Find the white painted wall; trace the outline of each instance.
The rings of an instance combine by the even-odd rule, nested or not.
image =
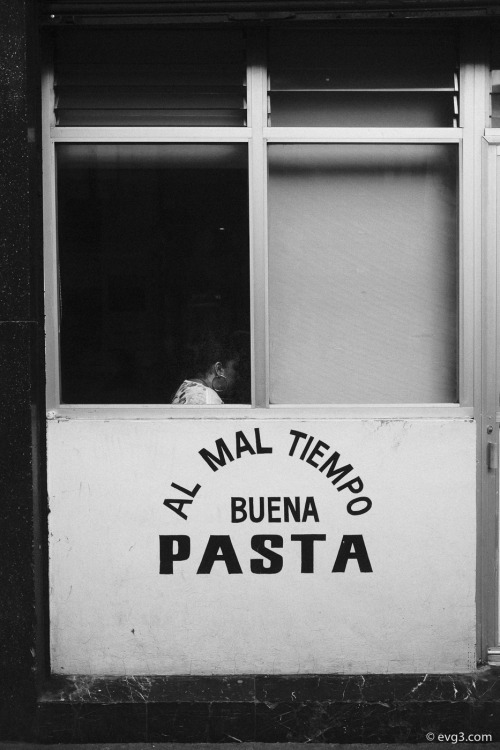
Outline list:
[[[458,672],[475,668],[475,424],[469,420],[251,420],[125,420],[107,421],[78,419],[48,422],[50,518],[50,590],[52,666],[55,673],[132,674],[337,673]],[[339,491],[318,469],[300,459],[304,439],[290,457],[291,428],[315,436],[340,453],[339,465],[351,464],[354,468],[345,481],[359,475],[374,506],[364,515],[350,515],[345,508],[354,495],[349,488]],[[320,521],[231,523],[230,497],[314,496]],[[215,439],[223,437],[234,454],[235,432],[241,429],[255,449],[255,427],[272,454],[244,454],[215,473],[197,452],[204,447],[213,452]],[[250,558],[260,558],[249,546],[254,534],[280,534],[284,539],[282,572],[270,576],[250,573]],[[211,574],[196,573],[210,535],[230,535],[243,574],[228,575],[224,561],[215,562]],[[361,573],[355,559],[348,562],[345,573],[331,573],[343,535],[363,535],[373,572]],[[187,561],[174,563],[174,574],[159,574],[159,535],[189,535],[192,555]],[[300,573],[300,543],[290,541],[290,534],[326,533],[326,541],[316,543],[314,573]],[[190,498],[171,487],[172,481],[188,489],[202,485],[191,505],[184,505],[187,521],[163,505],[164,498]]]

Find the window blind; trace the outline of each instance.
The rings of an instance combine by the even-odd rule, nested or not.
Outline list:
[[[232,33],[209,30],[92,30],[74,29],[57,32],[55,44],[55,104],[56,124],[64,126],[79,125],[140,126],[171,125],[189,126],[193,125],[236,126],[246,124],[244,36],[239,30]]]

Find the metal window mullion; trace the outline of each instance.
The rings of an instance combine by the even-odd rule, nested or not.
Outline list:
[[[166,127],[162,128],[152,127],[111,127],[83,126],[81,127],[52,127],[50,133],[52,140],[60,142],[145,142],[150,143],[173,142],[228,142],[247,141],[252,135],[251,129],[243,127],[239,128],[225,127]]]
[[[482,342],[481,319],[481,249],[482,227],[481,188],[481,136],[484,131],[484,108],[486,104],[486,82],[484,64],[477,60],[481,44],[475,42],[475,32],[465,30],[462,39],[462,58],[460,88],[460,118],[464,136],[461,155],[460,186],[459,200],[460,206],[460,354],[459,362],[460,382],[460,402],[465,406],[475,405],[478,415],[481,411],[481,348]]]
[[[57,238],[57,210],[55,145],[51,137],[51,131],[54,121],[54,105],[53,72],[52,65],[46,64],[42,71],[42,137],[43,169],[43,220],[45,309],[46,355],[46,404],[48,412],[60,405],[60,353],[59,330],[59,284]]]
[[[485,650],[500,643],[499,623],[500,619],[500,604],[498,572],[498,474],[489,463],[489,446],[498,447],[498,381],[500,348],[496,342],[497,332],[500,328],[498,297],[500,293],[500,282],[497,255],[500,239],[498,222],[499,198],[497,187],[500,170],[500,146],[483,141],[484,239],[482,282],[483,286],[482,323],[484,342],[482,349],[482,384],[483,412],[480,419],[481,424],[478,450],[481,477],[479,485],[481,490],[478,502],[478,538],[482,539],[478,551],[479,634],[483,660]]]
[[[264,129],[264,136],[268,142],[278,142],[287,143],[302,142],[313,143],[317,142],[328,143],[457,143],[462,140],[462,130],[458,128],[361,128],[311,127],[286,127],[274,128],[270,127]]]
[[[263,133],[267,122],[267,87],[266,42],[265,32],[253,31],[248,34],[248,73],[247,81],[249,126],[251,127],[253,136],[250,142],[249,155],[249,192],[250,238],[251,331],[252,367],[252,406],[256,408],[269,406],[268,289],[267,236],[267,161],[266,144]]]
[[[478,488],[478,578],[477,583],[478,597],[478,640],[481,649],[480,656],[485,660],[488,648],[499,644],[500,603],[498,573],[498,471],[488,464],[488,444],[498,445],[498,430],[500,419],[498,404],[500,365],[500,348],[497,343],[497,332],[500,328],[500,306],[497,301],[500,294],[500,270],[497,257],[500,241],[498,220],[499,198],[497,187],[500,168],[500,137],[489,136],[483,139],[483,245],[482,292],[483,296],[482,313],[483,344],[481,348],[482,360],[482,412],[478,417]]]

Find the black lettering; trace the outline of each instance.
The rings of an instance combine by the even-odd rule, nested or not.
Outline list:
[[[300,456],[300,459],[303,460],[313,440],[313,436],[310,436],[307,441],[305,446]]]
[[[314,541],[326,541],[326,534],[298,534],[296,535],[291,535],[291,541],[301,541],[301,573],[314,573]]]
[[[226,465],[226,455],[231,463],[234,459],[223,439],[220,438],[215,441],[218,453],[217,457],[204,448],[198,452],[214,472],[218,470],[218,467],[222,467]]]
[[[312,460],[315,456],[319,456],[321,459],[324,455],[324,453],[321,449],[323,448],[327,450],[329,449],[329,445],[320,440],[318,440],[315,446],[309,455],[306,461],[314,467],[318,469],[318,464]]]
[[[175,536],[159,535],[160,561],[160,565],[159,574],[173,574],[173,562],[187,560],[190,555],[190,536],[182,535]],[[174,553],[174,542],[177,546],[177,550]]]
[[[240,458],[243,452],[248,451],[252,454],[255,454],[255,451],[251,445],[242,431],[238,431],[235,436],[236,438],[236,458]]]
[[[267,541],[272,548],[283,548],[283,540],[281,536],[277,535],[272,535],[266,536],[260,535],[252,536],[251,543],[252,549],[261,555],[270,562],[269,566],[265,568],[263,560],[251,558],[250,563],[250,568],[252,573],[259,574],[275,574],[281,572],[283,565],[283,560],[282,556],[272,551],[265,546]]]
[[[362,535],[344,535],[342,539],[338,554],[333,567],[332,572],[345,572],[346,566],[349,559],[354,559],[358,561],[359,568],[361,573],[372,572],[372,567],[367,552],[363,537]]]
[[[336,468],[339,457],[340,459],[340,455],[336,450],[319,469],[322,473],[331,463],[331,467],[327,470],[327,477],[329,480],[332,476],[337,477],[331,481],[334,485],[339,481],[354,468],[350,464],[340,468]]]
[[[279,497],[268,497],[268,522],[281,522],[281,518],[273,517],[273,513],[279,513],[280,509],[279,505],[281,498]]]
[[[249,501],[249,508],[250,520],[253,522],[261,522],[264,518],[264,514],[265,510],[264,505],[264,497],[259,497],[259,514],[257,515],[255,511],[254,504],[254,498],[250,496]]]
[[[260,428],[254,428],[255,435],[256,441],[256,445],[257,453],[260,454],[272,453],[273,451],[272,447],[264,447],[261,445]]]
[[[241,574],[242,570],[239,563],[229,535],[211,535],[209,539],[199,567],[196,574],[210,574],[215,561],[223,561],[226,565],[228,574]]]
[[[363,514],[369,511],[372,506],[372,502],[370,498],[366,497],[360,497],[351,500],[347,505],[347,510],[349,514],[354,515],[358,515]],[[354,510],[354,505],[361,502],[364,502],[366,505],[359,510]]]
[[[187,515],[183,512],[183,508],[184,504],[192,504],[193,500],[175,499],[165,499],[163,502],[164,505],[184,519],[187,520]]]
[[[246,501],[244,498],[238,497],[231,497],[231,523],[237,523],[242,522],[247,518],[247,513],[245,509]],[[238,512],[241,516],[240,518],[236,517]]]
[[[317,510],[315,504],[314,497],[306,497],[306,499],[302,521],[305,522],[308,516],[312,516],[316,522],[319,522],[319,518]]]
[[[201,487],[199,484],[196,484],[192,491],[185,488],[173,482],[172,481],[171,486],[180,491],[186,494],[192,498],[194,499],[197,493]]]
[[[348,488],[355,494],[359,493],[363,488],[363,483],[360,477],[356,477],[337,488],[339,492],[343,490],[343,489]]]
[[[290,434],[294,435],[295,437],[290,450],[289,455],[289,456],[293,456],[296,447],[299,439],[302,438],[306,438],[308,434],[294,430],[290,430]]]
[[[289,522],[289,512],[293,516],[293,520],[297,522],[301,521],[300,516],[300,497],[295,497],[295,501],[293,505],[291,497],[284,497],[284,518],[285,522]]]

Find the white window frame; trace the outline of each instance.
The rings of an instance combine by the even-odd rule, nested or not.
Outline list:
[[[267,70],[265,58],[265,29],[248,33],[247,87],[248,123],[243,127],[56,127],[54,115],[53,71],[49,63],[44,69],[42,87],[46,320],[47,402],[48,418],[150,418],[154,419],[215,418],[397,418],[434,417],[465,418],[474,416],[474,390],[477,377],[477,352],[474,344],[477,322],[477,276],[475,267],[478,245],[478,216],[480,212],[476,194],[480,156],[477,152],[477,123],[473,116],[478,84],[476,68],[465,63],[460,68],[460,128],[402,128],[268,127],[265,120],[267,111]],[[252,390],[252,406],[182,406],[166,404],[60,404],[60,383],[57,224],[55,150],[58,143],[114,143],[247,143],[249,148],[250,276]],[[268,299],[267,260],[267,143],[327,143],[456,144],[459,151],[459,291],[458,295],[459,323],[459,402],[448,404],[326,404],[269,405]]]

